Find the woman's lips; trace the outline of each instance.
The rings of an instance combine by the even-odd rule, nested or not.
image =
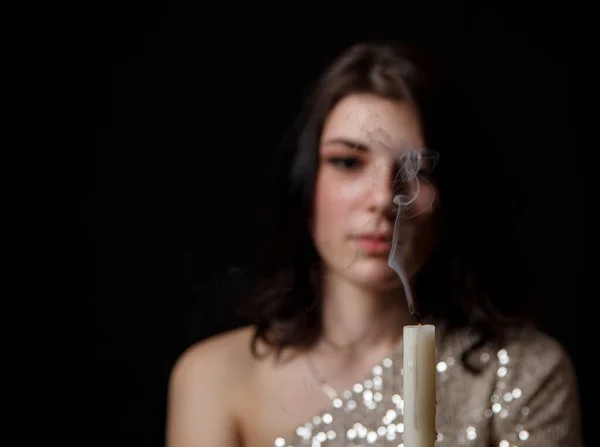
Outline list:
[[[356,238],[356,242],[360,249],[364,252],[371,254],[388,254],[391,250],[391,241],[385,239],[365,236]]]

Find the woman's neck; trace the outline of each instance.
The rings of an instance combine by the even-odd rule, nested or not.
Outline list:
[[[346,350],[350,351],[380,344],[395,344],[401,335],[403,326],[407,324],[414,324],[414,318],[409,312],[402,287],[383,291],[374,290],[359,286],[339,277],[330,276],[323,282],[323,327],[322,344],[338,351]]]

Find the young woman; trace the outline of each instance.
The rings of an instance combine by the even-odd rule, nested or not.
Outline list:
[[[578,393],[573,366],[562,347],[526,320],[513,317],[526,315],[527,289],[519,273],[518,234],[513,231],[516,199],[510,192],[513,183],[501,162],[486,164],[494,147],[483,140],[463,107],[465,101],[437,80],[438,69],[412,50],[392,43],[365,43],[351,47],[332,64],[319,80],[294,144],[279,156],[274,189],[278,194],[261,270],[262,290],[250,303],[254,325],[221,334],[190,347],[176,363],[171,376],[167,430],[167,447],[213,446],[218,447],[403,445],[402,329],[416,320],[436,324],[438,446],[490,446],[581,447]],[[391,249],[396,251],[411,288],[406,288],[388,262]],[[409,308],[406,291],[413,293],[416,309]],[[394,238],[394,223],[401,216]]]

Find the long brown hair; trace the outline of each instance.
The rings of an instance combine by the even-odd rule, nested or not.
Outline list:
[[[506,324],[505,315],[526,316],[530,298],[519,263],[525,258],[518,252],[519,241],[514,218],[519,209],[518,183],[501,160],[501,153],[484,135],[470,112],[467,102],[441,62],[419,48],[392,42],[369,42],[355,45],[343,52],[325,71],[316,84],[290,140],[285,142],[275,156],[270,170],[273,184],[266,231],[265,248],[259,259],[257,290],[246,303],[245,312],[256,328],[252,347],[256,354],[256,341],[262,340],[280,352],[285,346],[310,347],[321,334],[321,298],[319,294],[319,258],[308,231],[307,220],[311,209],[318,166],[318,143],[326,117],[339,100],[350,94],[371,93],[388,99],[411,102],[419,113],[427,146],[442,155],[432,178],[440,191],[439,222],[439,239],[433,255],[417,275],[415,295],[421,316],[441,319],[450,328],[470,326],[482,333],[480,343],[500,333]]]

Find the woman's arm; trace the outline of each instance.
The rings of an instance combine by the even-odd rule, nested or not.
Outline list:
[[[502,406],[496,406],[497,412],[494,416],[495,446],[542,447],[583,447],[579,393],[575,370],[569,357],[561,346],[553,342],[537,340],[522,351],[517,357],[511,357],[506,367],[510,377],[506,377],[507,387],[498,394],[498,402]]]
[[[167,418],[166,447],[193,447],[204,446],[236,447],[240,445],[230,404],[231,388],[228,384],[228,366],[223,364],[223,354],[220,345],[209,342],[192,347],[181,356],[173,368],[170,379]]]

